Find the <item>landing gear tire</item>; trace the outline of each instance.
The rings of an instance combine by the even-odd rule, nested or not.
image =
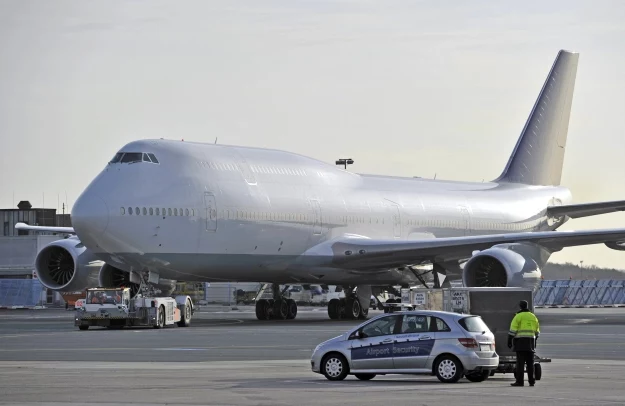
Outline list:
[[[490,372],[488,371],[484,371],[480,372],[469,374],[465,376],[470,382],[482,382],[486,380],[490,376]]]
[[[192,309],[190,300],[187,299],[186,304],[185,302],[184,310],[181,315],[181,320],[176,324],[180,327],[187,327],[190,325],[191,321]]]
[[[272,309],[273,311],[271,304],[268,300],[264,299],[261,299],[256,302],[256,315],[258,320],[268,320],[270,319],[273,312]]]
[[[163,306],[160,306],[157,312],[157,323],[154,327],[154,328],[159,329],[161,329],[165,327],[165,310]]]
[[[340,318],[340,303],[339,299],[331,299],[329,303],[328,304],[328,314],[330,318],[331,319],[335,320]]]
[[[295,319],[297,315],[297,311],[298,309],[297,304],[293,299],[289,299],[287,300],[287,304],[288,312],[287,319]]]
[[[361,380],[367,381],[372,379],[377,375],[375,374],[355,374],[355,377]]]
[[[283,299],[279,299],[274,301],[273,308],[273,314],[275,319],[282,320],[286,320],[288,316],[288,312],[289,308],[288,309],[287,301]]]
[[[360,317],[361,311],[361,306],[357,298],[349,298],[346,302],[346,318],[351,319],[357,319]]]

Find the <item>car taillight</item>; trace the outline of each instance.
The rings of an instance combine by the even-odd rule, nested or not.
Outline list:
[[[458,340],[464,347],[468,348],[472,348],[476,349],[478,348],[478,344],[476,340],[472,338],[459,338]]]

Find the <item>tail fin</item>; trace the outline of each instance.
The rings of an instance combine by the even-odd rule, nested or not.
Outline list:
[[[510,158],[503,172],[496,181],[501,182],[521,183],[531,185],[560,185],[573,94],[578,62],[579,53],[561,50],[558,54]]]

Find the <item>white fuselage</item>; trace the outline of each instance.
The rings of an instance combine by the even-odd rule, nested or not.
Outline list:
[[[336,272],[332,269],[315,269],[311,256],[301,255],[321,242],[350,234],[371,238],[422,239],[556,229],[561,224],[545,217],[547,206],[570,203],[571,195],[567,188],[498,183],[471,183],[355,174],[335,166],[303,156],[282,151],[163,140],[144,140],[130,143],[119,151],[154,153],[159,163],[110,163],[86,189],[75,204],[72,213],[72,222],[81,241],[99,257],[112,265],[127,271],[152,270],[164,278],[195,281],[268,281],[284,283],[394,283],[403,277],[400,271],[364,276],[358,273]]]

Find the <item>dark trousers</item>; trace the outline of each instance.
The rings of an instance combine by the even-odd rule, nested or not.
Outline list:
[[[528,380],[529,383],[533,384],[535,383],[534,374],[534,353],[531,351],[517,351],[516,366],[516,382],[522,384],[523,384],[524,380],[524,366],[527,370]]]

